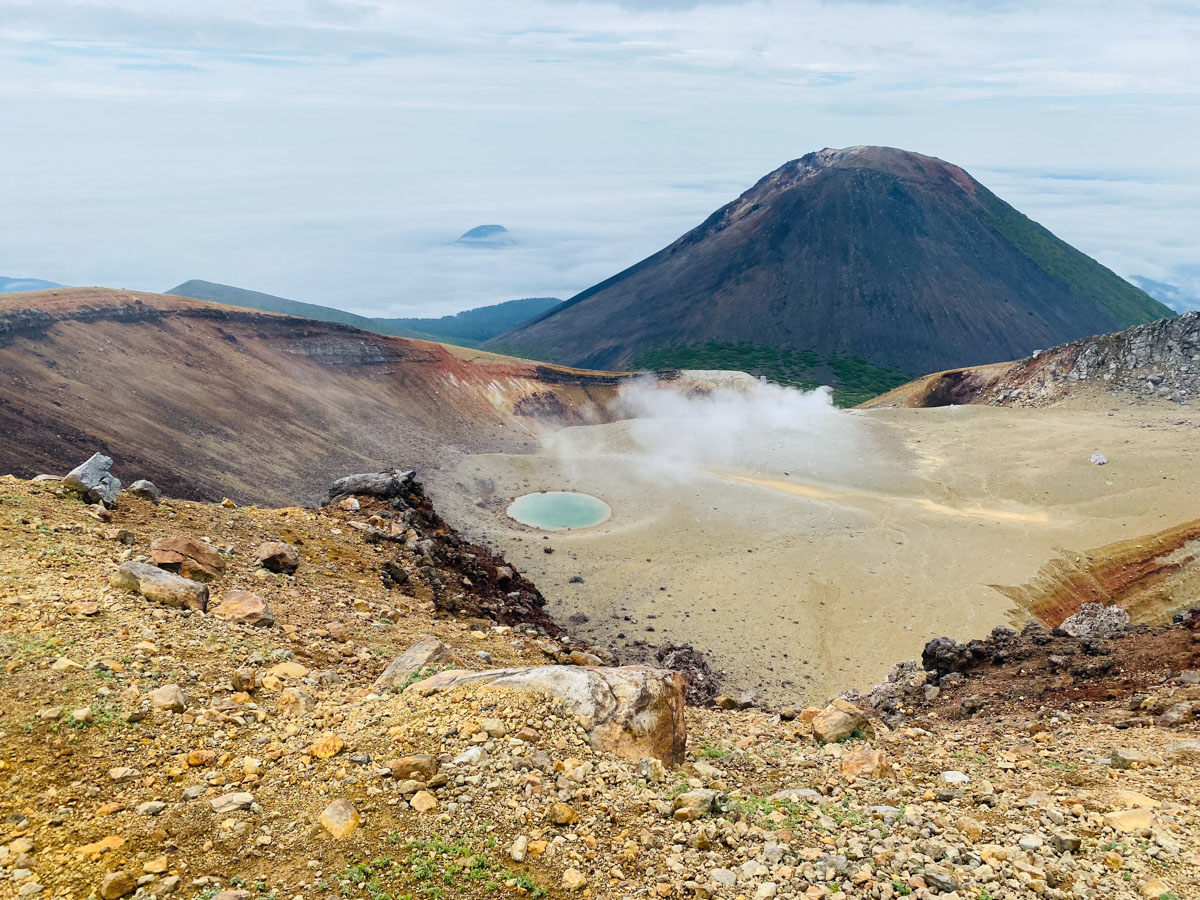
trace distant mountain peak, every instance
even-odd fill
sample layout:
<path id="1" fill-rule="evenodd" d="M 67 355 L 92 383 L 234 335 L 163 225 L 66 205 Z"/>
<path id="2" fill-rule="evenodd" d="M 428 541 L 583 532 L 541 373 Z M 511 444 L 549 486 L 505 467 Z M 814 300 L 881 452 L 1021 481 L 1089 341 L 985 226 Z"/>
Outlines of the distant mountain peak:
<path id="1" fill-rule="evenodd" d="M 475 246 L 488 246 L 494 247 L 510 245 L 515 242 L 507 228 L 498 224 L 487 224 L 476 226 L 463 233 L 454 243 Z"/>
<path id="2" fill-rule="evenodd" d="M 51 289 L 65 287 L 57 283 L 35 278 L 12 277 L 0 276 L 0 293 L 19 293 Z"/>
<path id="3" fill-rule="evenodd" d="M 935 157 L 890 147 L 864 145 L 818 150 L 783 164 L 667 247 L 489 343 L 520 355 L 583 367 L 617 369 L 648 353 L 716 343 L 758 348 L 813 352 L 826 359 L 860 358 L 875 365 L 914 373 L 1019 358 L 1037 349 L 1171 315 L 1171 310 L 1014 209 L 959 167 Z"/>

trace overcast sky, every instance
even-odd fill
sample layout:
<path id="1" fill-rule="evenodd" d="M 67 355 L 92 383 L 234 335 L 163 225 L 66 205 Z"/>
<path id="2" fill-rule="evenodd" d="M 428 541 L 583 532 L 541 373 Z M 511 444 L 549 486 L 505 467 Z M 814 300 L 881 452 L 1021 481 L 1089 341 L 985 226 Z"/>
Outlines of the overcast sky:
<path id="1" fill-rule="evenodd" d="M 523 295 L 569 296 L 660 248 L 781 163 L 825 146 L 887 143 L 961 164 L 1008 201 L 1120 273 L 1200 286 L 1200 7 L 1195 0 L 923 0 L 734 2 L 541 0 L 0 0 L 0 274 L 156 291 L 199 277 L 370 314 L 438 314 Z M 454 245 L 459 233 L 485 222 L 507 226 L 516 242 L 503 250 Z"/>

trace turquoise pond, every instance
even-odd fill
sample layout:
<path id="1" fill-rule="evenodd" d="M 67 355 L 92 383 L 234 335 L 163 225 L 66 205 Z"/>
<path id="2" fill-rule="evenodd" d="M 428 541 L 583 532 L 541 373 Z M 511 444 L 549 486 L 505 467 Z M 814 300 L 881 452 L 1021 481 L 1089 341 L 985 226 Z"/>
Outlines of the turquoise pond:
<path id="1" fill-rule="evenodd" d="M 591 495 L 576 492 L 551 491 L 524 495 L 515 499 L 507 509 L 507 516 L 525 525 L 545 530 L 568 530 L 593 526 L 608 520 L 611 515 L 611 508 L 603 501 Z"/>

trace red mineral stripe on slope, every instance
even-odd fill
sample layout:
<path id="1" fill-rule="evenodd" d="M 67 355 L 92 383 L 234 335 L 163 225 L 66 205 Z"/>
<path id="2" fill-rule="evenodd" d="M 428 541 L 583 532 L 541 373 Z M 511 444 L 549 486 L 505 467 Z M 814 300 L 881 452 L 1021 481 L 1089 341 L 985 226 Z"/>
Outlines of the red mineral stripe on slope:
<path id="1" fill-rule="evenodd" d="M 1127 610 L 1135 622 L 1152 622 L 1169 618 L 1172 613 L 1195 603 L 1200 594 L 1200 518 L 1157 533 L 1106 545 L 1084 553 L 1067 551 L 1044 565 L 1032 581 L 1018 586 L 992 585 L 1046 626 L 1057 626 L 1086 603 L 1116 604 Z"/>

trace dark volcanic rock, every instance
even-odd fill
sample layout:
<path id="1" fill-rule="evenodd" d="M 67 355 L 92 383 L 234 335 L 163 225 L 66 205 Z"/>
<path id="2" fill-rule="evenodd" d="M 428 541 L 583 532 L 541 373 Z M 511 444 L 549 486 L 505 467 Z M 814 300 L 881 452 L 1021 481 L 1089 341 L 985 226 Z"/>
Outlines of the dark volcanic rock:
<path id="1" fill-rule="evenodd" d="M 339 479 L 330 488 L 329 493 L 330 503 L 348 496 L 367 496 L 382 499 L 389 499 L 400 497 L 411 484 L 415 473 L 410 470 L 403 472 L 392 471 L 387 472 L 355 474 Z"/>
<path id="2" fill-rule="evenodd" d="M 672 644 L 668 643 L 657 648 L 655 656 L 659 664 L 664 668 L 682 673 L 687 680 L 687 703 L 694 705 L 703 705 L 713 700 L 721 692 L 717 676 L 701 653 L 689 644 Z"/>

